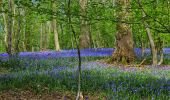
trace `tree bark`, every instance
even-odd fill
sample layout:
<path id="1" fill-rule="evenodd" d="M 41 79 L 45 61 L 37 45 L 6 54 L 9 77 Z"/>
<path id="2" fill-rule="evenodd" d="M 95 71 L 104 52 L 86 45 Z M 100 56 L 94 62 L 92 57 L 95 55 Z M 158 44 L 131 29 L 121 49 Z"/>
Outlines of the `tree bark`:
<path id="1" fill-rule="evenodd" d="M 17 31 L 16 36 L 15 48 L 15 52 L 19 52 L 19 45 L 20 39 L 21 25 L 21 21 L 20 17 L 21 19 L 20 14 L 20 9 L 18 9 L 18 27 Z"/>
<path id="2" fill-rule="evenodd" d="M 44 42 L 44 50 L 47 50 L 47 43 L 48 39 L 47 28 L 48 27 L 46 22 L 45 24 L 44 22 L 44 36 L 43 34 Z"/>
<path id="3" fill-rule="evenodd" d="M 47 45 L 46 43 L 48 50 L 50 46 L 49 47 L 50 41 L 51 31 L 51 27 L 50 23 L 52 22 L 49 21 L 45 24 L 47 24 L 47 30 L 48 30 L 47 34 L 48 32 L 47 37 Z"/>
<path id="4" fill-rule="evenodd" d="M 43 23 L 41 23 L 40 30 L 40 50 L 43 51 Z"/>
<path id="5" fill-rule="evenodd" d="M 130 0 L 117 0 L 116 2 L 117 10 L 116 8 L 117 19 L 118 23 L 117 21 L 116 28 L 117 32 L 115 38 L 116 36 L 116 46 L 115 51 L 114 51 L 112 56 L 113 60 L 113 61 L 125 63 L 129 63 L 133 61 L 135 58 L 134 48 L 134 44 L 132 34 L 132 32 L 130 27 L 131 26 L 126 23 L 129 19 L 130 14 L 128 9 L 130 6 Z"/>
<path id="6" fill-rule="evenodd" d="M 81 14 L 80 19 L 81 23 L 80 21 L 81 25 L 80 23 L 80 41 L 79 39 L 80 43 L 80 48 L 89 48 L 90 46 L 90 29 L 88 23 L 88 21 L 86 19 L 86 14 L 87 0 L 81 0 L 79 1 L 80 7 L 80 16 Z"/>
<path id="7" fill-rule="evenodd" d="M 54 34 L 55 46 L 56 51 L 60 51 L 59 39 L 58 34 L 57 27 L 56 23 L 57 25 L 56 17 L 54 16 L 57 16 L 53 14 L 56 14 L 56 4 L 54 0 L 52 0 L 52 4 L 53 16 L 52 25 L 52 29 Z"/>
<path id="8" fill-rule="evenodd" d="M 8 26 L 7 24 L 8 28 L 8 32 L 7 39 L 8 43 L 7 52 L 9 55 L 12 55 L 12 0 L 8 0 L 8 24 L 7 22 Z"/>
<path id="9" fill-rule="evenodd" d="M 143 21 L 147 34 L 147 35 L 149 39 L 151 49 L 152 57 L 152 65 L 155 66 L 156 66 L 158 62 L 157 59 L 157 52 L 153 38 L 151 34 L 151 29 L 150 31 L 149 25 L 146 20 L 143 19 Z M 139 7 L 140 7 L 142 11 L 142 15 L 144 19 L 146 16 L 146 14 L 142 6 L 141 1 L 142 0 L 138 0 Z"/>
<path id="10" fill-rule="evenodd" d="M 5 33 L 4 36 L 4 41 L 3 41 L 5 45 L 6 53 L 8 50 L 7 51 L 8 47 L 7 39 L 8 29 L 8 23 L 7 25 L 8 21 L 7 23 L 8 15 L 4 12 L 2 13 L 3 21 L 3 25 L 4 25 L 3 29 Z M 4 9 L 2 5 L 4 1 L 2 0 L 1 1 L 1 10 L 4 11 Z"/>

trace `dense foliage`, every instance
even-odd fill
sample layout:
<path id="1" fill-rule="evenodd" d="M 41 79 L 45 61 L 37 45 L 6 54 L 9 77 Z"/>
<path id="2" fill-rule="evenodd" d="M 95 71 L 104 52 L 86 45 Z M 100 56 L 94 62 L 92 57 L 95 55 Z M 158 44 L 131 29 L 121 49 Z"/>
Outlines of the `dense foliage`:
<path id="1" fill-rule="evenodd" d="M 57 8 L 56 7 L 56 12 L 52 12 L 51 1 L 47 0 L 39 1 L 41 0 L 14 0 L 14 13 L 11 15 L 15 23 L 13 31 L 14 31 L 13 36 L 13 47 L 15 44 L 15 39 L 19 39 L 19 47 L 19 51 L 39 51 L 43 49 L 55 49 L 54 40 L 54 35 L 50 29 L 50 23 L 52 20 L 52 15 L 55 15 L 57 20 L 57 28 L 59 36 L 59 42 L 62 49 L 66 49 L 75 48 L 75 45 L 73 35 L 71 32 L 68 22 L 68 0 L 58 0 L 56 4 Z M 116 31 L 116 23 L 117 23 L 115 11 L 116 7 L 115 4 L 115 0 L 88 0 L 88 4 L 86 8 L 86 16 L 83 16 L 88 23 L 90 28 L 91 40 L 91 48 L 97 48 L 108 47 L 113 48 L 115 43 L 114 35 Z M 155 40 L 155 43 L 164 41 L 163 46 L 168 48 L 170 40 L 170 32 L 169 28 L 170 24 L 170 18 L 169 20 L 170 13 L 169 0 L 158 0 L 155 1 L 149 0 L 141 2 L 143 3 L 143 7 L 148 15 L 147 14 L 146 19 L 150 25 L 150 29 L 152 30 L 152 34 Z M 129 8 L 132 16 L 131 19 L 128 23 L 132 26 L 132 30 L 135 43 L 135 47 L 141 47 L 143 42 L 145 48 L 149 47 L 148 39 L 142 21 L 142 13 L 138 4 L 137 0 L 134 0 Z M 78 37 L 80 33 L 80 12 L 79 1 L 73 0 L 71 6 L 71 16 L 73 20 L 73 25 L 75 29 Z M 4 39 L 5 41 L 4 19 L 2 16 L 0 19 L 0 51 L 5 53 L 5 46 Z M 4 1 L 2 5 L 1 14 L 8 14 L 8 4 L 6 0 L 2 0 Z M 20 20 L 20 30 L 21 34 L 20 34 L 19 38 L 16 35 L 18 31 L 18 26 Z"/>

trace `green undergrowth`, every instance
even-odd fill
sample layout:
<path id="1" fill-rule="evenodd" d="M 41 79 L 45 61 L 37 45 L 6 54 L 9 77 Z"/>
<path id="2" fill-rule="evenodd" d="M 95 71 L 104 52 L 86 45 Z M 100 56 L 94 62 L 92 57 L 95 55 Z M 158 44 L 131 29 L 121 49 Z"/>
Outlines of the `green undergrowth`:
<path id="1" fill-rule="evenodd" d="M 158 100 L 170 100 L 170 70 L 161 70 L 154 68 L 144 70 L 132 71 L 126 71 L 116 68 L 109 67 L 104 67 L 93 65 L 96 68 L 92 69 L 86 69 L 82 71 L 82 78 L 81 91 L 85 94 L 95 95 L 101 97 L 106 97 L 110 100 L 117 99 L 137 100 L 141 99 Z M 68 58 L 46 59 L 23 59 L 15 66 L 15 61 L 12 63 L 8 62 L 8 65 L 4 63 L 3 70 L 6 66 L 10 70 L 6 76 L 4 73 L 0 74 L 0 91 L 9 90 L 14 90 L 18 89 L 23 90 L 31 90 L 37 93 L 42 93 L 46 91 L 50 92 L 55 91 L 69 91 L 75 95 L 77 91 L 77 79 L 78 75 L 76 70 L 78 63 L 78 59 L 74 57 Z M 83 64 L 85 63 L 103 59 L 108 59 L 108 57 L 83 57 L 82 60 Z M 71 70 L 64 70 L 58 71 L 53 69 L 59 67 L 67 67 Z M 15 67 L 12 67 L 13 64 Z"/>
<path id="2" fill-rule="evenodd" d="M 82 81 L 81 90 L 85 93 L 90 93 L 92 94 L 96 92 L 103 93 L 108 97 L 111 98 L 141 98 L 164 98 L 164 100 L 168 100 L 170 93 L 169 95 L 170 78 L 168 77 L 162 77 L 166 75 L 163 75 L 160 77 L 155 76 L 152 72 L 153 71 L 141 72 L 143 71 L 137 72 L 127 72 L 121 71 L 117 69 L 113 69 L 109 68 L 111 69 L 102 69 L 84 70 L 82 73 Z M 61 72 L 53 74 L 42 74 L 44 73 L 36 74 L 37 73 L 31 74 L 28 72 L 24 75 L 21 73 L 16 76 L 18 77 L 10 78 L 0 78 L 0 90 L 19 89 L 30 89 L 38 93 L 42 93 L 45 91 L 72 91 L 74 94 L 77 90 L 77 76 L 75 72 L 65 71 L 61 71 Z M 166 76 L 169 76 L 170 71 L 169 72 L 165 72 L 165 74 L 169 74 Z M 156 73 L 164 73 L 164 72 L 159 71 Z"/>

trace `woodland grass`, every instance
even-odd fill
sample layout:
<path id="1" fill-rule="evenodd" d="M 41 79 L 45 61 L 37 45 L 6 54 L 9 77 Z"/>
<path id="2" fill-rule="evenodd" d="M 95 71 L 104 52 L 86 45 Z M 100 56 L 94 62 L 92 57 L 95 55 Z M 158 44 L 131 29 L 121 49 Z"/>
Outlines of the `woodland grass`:
<path id="1" fill-rule="evenodd" d="M 83 69 L 82 74 L 82 91 L 87 94 L 100 96 L 101 98 L 107 96 L 108 100 L 117 99 L 129 99 L 133 100 L 142 99 L 151 99 L 166 100 L 170 99 L 170 70 L 164 70 L 152 69 L 133 71 L 124 71 L 117 68 L 111 68 L 109 67 L 105 68 L 101 66 L 96 66 L 92 69 Z M 5 75 L 0 75 L 0 91 L 7 90 L 23 89 L 24 90 L 30 89 L 37 93 L 42 93 L 45 91 L 51 92 L 52 91 L 69 91 L 76 95 L 77 89 L 77 76 L 76 71 L 77 67 L 78 59 L 74 57 L 66 58 L 48 59 L 44 60 L 44 59 L 38 60 L 40 59 L 31 59 L 29 60 L 25 58 L 24 59 L 20 59 L 18 64 L 18 60 L 14 59 L 8 62 L 3 62 L 3 66 L 11 70 Z M 94 61 L 102 59 L 108 59 L 108 57 L 83 57 L 82 59 L 83 63 Z"/>

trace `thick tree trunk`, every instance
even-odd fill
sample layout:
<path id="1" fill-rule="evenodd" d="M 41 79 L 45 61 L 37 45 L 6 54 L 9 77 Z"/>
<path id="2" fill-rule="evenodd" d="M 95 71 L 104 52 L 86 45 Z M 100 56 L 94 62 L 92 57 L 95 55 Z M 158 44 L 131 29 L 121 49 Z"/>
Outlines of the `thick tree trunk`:
<path id="1" fill-rule="evenodd" d="M 117 11 L 117 21 L 118 21 L 116 26 L 117 32 L 115 38 L 116 36 L 116 47 L 114 52 L 112 56 L 114 62 L 115 61 L 125 63 L 129 63 L 134 60 L 135 56 L 134 49 L 134 45 L 133 41 L 132 32 L 130 27 L 131 26 L 126 23 L 125 22 L 129 20 L 129 14 L 130 14 L 128 10 L 128 7 L 130 7 L 130 0 L 117 0 L 116 2 L 117 8 L 116 13 Z"/>
<path id="2" fill-rule="evenodd" d="M 87 4 L 87 0 L 81 0 L 79 1 L 80 7 L 80 16 L 81 14 L 80 19 L 81 22 L 80 27 L 80 41 L 79 39 L 80 43 L 80 48 L 89 48 L 90 46 L 90 29 L 88 23 L 88 22 L 85 17 L 86 17 L 86 10 Z"/>
<path id="3" fill-rule="evenodd" d="M 52 26 L 54 34 L 55 46 L 56 51 L 60 51 L 59 39 L 58 34 L 57 27 L 56 22 L 57 24 L 56 17 L 53 15 Z M 52 0 L 52 6 L 53 14 L 55 14 L 56 12 L 56 5 L 55 1 Z"/>

